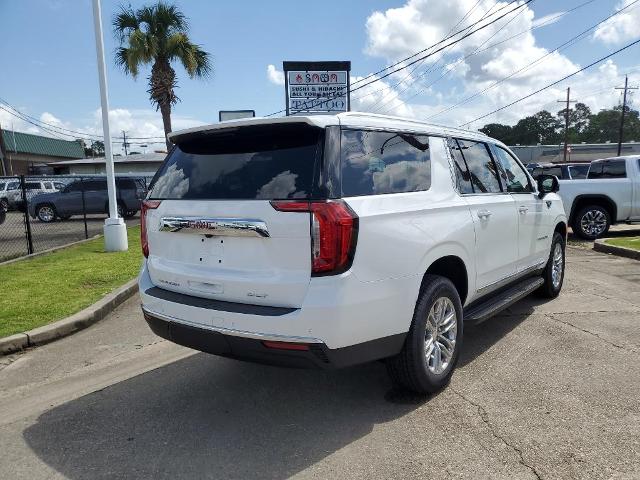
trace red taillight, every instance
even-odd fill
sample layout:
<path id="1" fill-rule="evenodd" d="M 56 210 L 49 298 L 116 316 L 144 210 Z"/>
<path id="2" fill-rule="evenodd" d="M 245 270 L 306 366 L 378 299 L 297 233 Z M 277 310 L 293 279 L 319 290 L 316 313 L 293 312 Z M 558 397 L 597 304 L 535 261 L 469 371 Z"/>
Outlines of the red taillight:
<path id="1" fill-rule="evenodd" d="M 312 273 L 317 275 L 342 273 L 349 268 L 354 254 L 357 239 L 358 223 L 357 215 L 342 201 L 320 201 L 316 202 L 292 201 L 271 201 L 272 205 L 276 210 L 286 212 L 308 212 L 312 213 L 311 222 L 311 245 Z"/>
<path id="2" fill-rule="evenodd" d="M 153 209 L 157 209 L 162 202 L 159 200 L 146 200 L 142 202 L 141 213 L 141 244 L 143 255 L 147 258 L 149 254 L 149 250 L 147 234 L 146 216 L 147 210 Z"/>

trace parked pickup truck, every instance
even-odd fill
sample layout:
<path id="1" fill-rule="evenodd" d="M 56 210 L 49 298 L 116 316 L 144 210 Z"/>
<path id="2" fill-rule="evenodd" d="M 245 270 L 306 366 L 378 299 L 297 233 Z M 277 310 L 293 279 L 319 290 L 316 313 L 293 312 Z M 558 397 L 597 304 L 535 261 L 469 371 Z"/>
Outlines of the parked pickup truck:
<path id="1" fill-rule="evenodd" d="M 629 223 L 640 222 L 640 155 L 633 156 L 617 157 L 593 161 L 586 180 L 560 180 L 560 194 L 562 198 L 565 210 L 574 233 L 582 238 L 592 240 L 605 234 L 612 224 L 624 222 Z"/>

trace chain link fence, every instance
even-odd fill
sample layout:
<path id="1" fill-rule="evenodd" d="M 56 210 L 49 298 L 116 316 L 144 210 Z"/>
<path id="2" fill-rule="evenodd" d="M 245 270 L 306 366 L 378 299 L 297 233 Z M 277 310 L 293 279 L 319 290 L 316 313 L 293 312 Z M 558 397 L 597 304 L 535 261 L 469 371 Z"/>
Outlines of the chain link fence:
<path id="1" fill-rule="evenodd" d="M 76 175 L 60 176 L 32 176 L 0 177 L 0 262 L 53 248 L 102 234 L 104 221 L 108 214 L 109 207 L 106 176 L 102 175 L 80 176 Z M 146 195 L 149 177 L 125 175 L 116 177 L 116 196 L 119 215 L 124 218 L 129 226 L 139 224 L 139 212 L 142 201 Z"/>

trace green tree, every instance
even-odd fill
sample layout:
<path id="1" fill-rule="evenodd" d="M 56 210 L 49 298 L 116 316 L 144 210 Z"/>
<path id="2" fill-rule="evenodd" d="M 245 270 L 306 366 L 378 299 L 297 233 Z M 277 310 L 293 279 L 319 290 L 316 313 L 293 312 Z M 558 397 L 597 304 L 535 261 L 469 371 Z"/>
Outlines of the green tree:
<path id="1" fill-rule="evenodd" d="M 622 106 L 617 106 L 612 109 L 604 109 L 590 117 L 588 126 L 585 130 L 582 136 L 582 141 L 589 143 L 617 142 L 619 138 L 620 117 Z M 639 112 L 636 110 L 628 110 L 625 114 L 625 122 L 623 134 L 623 141 L 640 140 L 640 123 Z"/>
<path id="2" fill-rule="evenodd" d="M 498 123 L 492 123 L 486 125 L 478 130 L 481 132 L 506 144 L 511 144 L 512 133 L 513 127 L 511 126 Z"/>
<path id="3" fill-rule="evenodd" d="M 582 137 L 589 124 L 590 119 L 592 115 L 590 108 L 585 103 L 576 103 L 575 108 L 569 108 L 569 122 L 568 135 L 570 143 L 576 143 L 583 141 Z M 557 112 L 557 117 L 561 130 L 561 138 L 564 139 L 565 112 L 567 109 L 563 109 Z"/>
<path id="4" fill-rule="evenodd" d="M 560 125 L 557 119 L 548 111 L 542 110 L 534 115 L 523 118 L 513 127 L 512 132 L 511 143 L 516 144 L 527 144 L 534 145 L 538 143 L 547 144 L 554 144 L 558 142 L 559 137 L 558 130 Z"/>
<path id="5" fill-rule="evenodd" d="M 176 73 L 170 63 L 178 61 L 182 64 L 190 78 L 206 77 L 213 71 L 209 54 L 198 45 L 192 42 L 188 35 L 189 28 L 187 17 L 175 6 L 160 1 L 152 5 L 144 6 L 134 11 L 131 6 L 121 6 L 120 11 L 114 18 L 113 23 L 114 33 L 121 44 L 116 52 L 116 63 L 136 79 L 141 65 L 152 65 L 148 91 L 152 103 L 161 112 L 165 134 L 171 133 L 171 108 L 179 99 L 174 92 L 177 87 Z M 167 148 L 170 148 L 170 143 L 167 139 Z"/>

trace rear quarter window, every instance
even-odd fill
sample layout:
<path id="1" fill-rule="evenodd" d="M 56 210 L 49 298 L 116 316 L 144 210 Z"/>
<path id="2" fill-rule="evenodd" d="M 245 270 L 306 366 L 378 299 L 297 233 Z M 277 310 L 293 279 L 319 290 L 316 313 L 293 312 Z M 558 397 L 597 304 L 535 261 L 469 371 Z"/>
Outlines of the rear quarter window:
<path id="1" fill-rule="evenodd" d="M 184 140 L 176 146 L 152 181 L 149 198 L 156 199 L 274 199 L 309 198 L 312 194 L 314 176 L 321 149 L 322 129 L 304 124 L 272 125 L 233 128 L 225 129 L 206 135 Z"/>
<path id="2" fill-rule="evenodd" d="M 429 189 L 431 184 L 431 168 L 429 144 L 429 136 L 410 133 L 355 130 L 342 130 L 341 148 L 342 192 L 344 196 L 355 196 L 424 191 Z"/>

